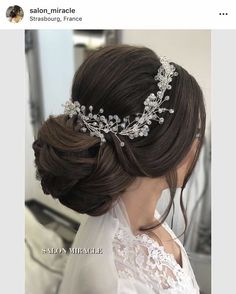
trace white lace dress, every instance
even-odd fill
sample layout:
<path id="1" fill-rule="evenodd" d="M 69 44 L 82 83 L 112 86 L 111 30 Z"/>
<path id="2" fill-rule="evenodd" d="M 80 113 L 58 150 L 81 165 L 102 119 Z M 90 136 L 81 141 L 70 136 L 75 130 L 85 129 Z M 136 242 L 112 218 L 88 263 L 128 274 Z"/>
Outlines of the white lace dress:
<path id="1" fill-rule="evenodd" d="M 120 198 L 114 207 L 107 213 L 102 216 L 96 217 L 88 217 L 87 221 L 79 230 L 74 241 L 73 248 L 91 249 L 99 251 L 99 254 L 70 254 L 69 258 L 60 290 L 59 294 L 116 294 L 155 294 L 199 294 L 199 288 L 195 279 L 187 254 L 180 241 L 176 239 L 177 244 L 180 246 L 182 258 L 182 268 L 176 261 L 173 255 L 168 253 L 153 239 L 144 233 L 135 236 L 131 231 L 128 216 L 123 202 Z M 177 238 L 167 224 L 162 224 L 173 238 Z M 159 215 L 156 210 L 155 216 L 158 220 Z"/>

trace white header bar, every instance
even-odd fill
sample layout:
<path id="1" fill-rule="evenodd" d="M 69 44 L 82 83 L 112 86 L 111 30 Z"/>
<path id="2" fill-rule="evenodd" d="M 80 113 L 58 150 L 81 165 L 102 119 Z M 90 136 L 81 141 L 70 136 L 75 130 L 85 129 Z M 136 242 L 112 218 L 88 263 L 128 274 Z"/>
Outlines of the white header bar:
<path id="1" fill-rule="evenodd" d="M 200 0 L 196 1 L 184 0 L 170 0 L 166 1 L 162 0 L 130 1 L 121 0 L 114 2 L 105 0 L 95 1 L 51 1 L 44 1 L 18 1 L 17 3 L 10 1 L 2 1 L 0 9 L 0 27 L 3 29 L 61 29 L 65 28 L 72 29 L 158 29 L 231 29 L 236 28 L 236 14 L 234 8 L 233 1 L 231 0 L 213 2 Z M 6 17 L 6 13 L 9 6 L 19 5 L 23 10 L 24 15 L 22 20 L 17 23 L 13 22 L 10 17 Z"/>

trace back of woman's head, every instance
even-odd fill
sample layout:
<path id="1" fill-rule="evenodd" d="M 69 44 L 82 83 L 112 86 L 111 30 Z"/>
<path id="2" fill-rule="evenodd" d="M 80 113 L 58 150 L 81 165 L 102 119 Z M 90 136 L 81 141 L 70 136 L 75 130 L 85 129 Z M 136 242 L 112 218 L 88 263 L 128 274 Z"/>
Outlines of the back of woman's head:
<path id="1" fill-rule="evenodd" d="M 173 63 L 178 73 L 171 83 L 172 88 L 166 91 L 170 97 L 169 101 L 165 101 L 165 107 L 174 109 L 174 115 L 166 112 L 162 115 L 165 120 L 162 125 L 153 120 L 148 135 L 132 139 L 118 134 L 126 146 L 122 147 L 113 132 L 105 133 L 106 142 L 100 146 L 100 138 L 91 136 L 89 132 L 84 133 L 79 130 L 76 115 L 71 118 L 67 115 L 51 116 L 43 124 L 33 145 L 37 170 L 44 192 L 51 195 L 65 205 L 81 213 L 86 213 L 93 216 L 102 214 L 109 210 L 112 204 L 138 176 L 143 177 L 156 177 L 165 176 L 173 195 L 177 186 L 176 175 L 176 168 L 184 158 L 190 149 L 195 138 L 196 133 L 200 127 L 199 146 L 194 160 L 185 178 L 184 187 L 195 165 L 202 143 L 205 127 L 205 110 L 202 92 L 197 82 L 187 71 L 177 64 Z M 129 115 L 132 121 L 136 113 L 143 113 L 144 101 L 150 93 L 156 93 L 158 89 L 157 83 L 154 78 L 161 64 L 158 56 L 149 48 L 124 45 L 118 46 L 107 46 L 92 53 L 85 61 L 74 75 L 71 98 L 86 107 L 93 106 L 94 113 L 99 112 L 100 107 L 104 109 L 104 116 L 117 114 L 121 118 Z"/>

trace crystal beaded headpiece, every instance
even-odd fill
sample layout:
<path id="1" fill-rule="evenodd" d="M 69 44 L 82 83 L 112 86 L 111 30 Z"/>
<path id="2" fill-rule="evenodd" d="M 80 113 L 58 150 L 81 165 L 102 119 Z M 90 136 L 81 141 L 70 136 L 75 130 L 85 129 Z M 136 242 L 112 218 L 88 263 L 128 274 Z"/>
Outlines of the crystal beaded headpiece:
<path id="1" fill-rule="evenodd" d="M 149 132 L 149 127 L 153 120 L 159 122 L 159 124 L 163 124 L 164 118 L 159 115 L 164 112 L 174 113 L 174 109 L 168 109 L 161 106 L 166 101 L 168 101 L 170 97 L 165 95 L 166 90 L 170 90 L 171 88 L 170 82 L 172 81 L 172 77 L 178 75 L 173 64 L 171 64 L 165 56 L 160 58 L 161 65 L 159 68 L 157 73 L 154 78 L 159 88 L 156 94 L 152 93 L 145 99 L 143 113 L 137 113 L 134 120 L 130 121 L 130 116 L 127 116 L 121 119 L 118 115 L 108 115 L 108 117 L 103 115 L 104 109 L 100 107 L 99 113 L 93 113 L 93 106 L 89 105 L 89 114 L 86 110 L 86 106 L 82 105 L 77 101 L 73 102 L 70 100 L 65 103 L 64 108 L 64 114 L 69 115 L 70 118 L 77 114 L 80 119 L 81 131 L 84 132 L 89 131 L 91 136 L 98 136 L 101 140 L 101 144 L 106 141 L 104 133 L 112 132 L 118 139 L 122 148 L 125 144 L 117 135 L 127 136 L 131 139 L 141 136 L 147 136 Z"/>

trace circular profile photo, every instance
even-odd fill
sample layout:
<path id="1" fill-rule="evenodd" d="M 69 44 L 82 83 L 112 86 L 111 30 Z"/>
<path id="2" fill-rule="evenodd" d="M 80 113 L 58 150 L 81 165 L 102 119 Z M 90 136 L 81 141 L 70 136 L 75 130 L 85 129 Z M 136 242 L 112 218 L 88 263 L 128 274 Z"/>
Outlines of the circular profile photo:
<path id="1" fill-rule="evenodd" d="M 7 11 L 6 12 L 6 16 L 10 22 L 15 23 L 16 23 L 20 22 L 23 18 L 24 14 L 23 10 L 20 6 L 16 5 L 8 7 Z"/>

